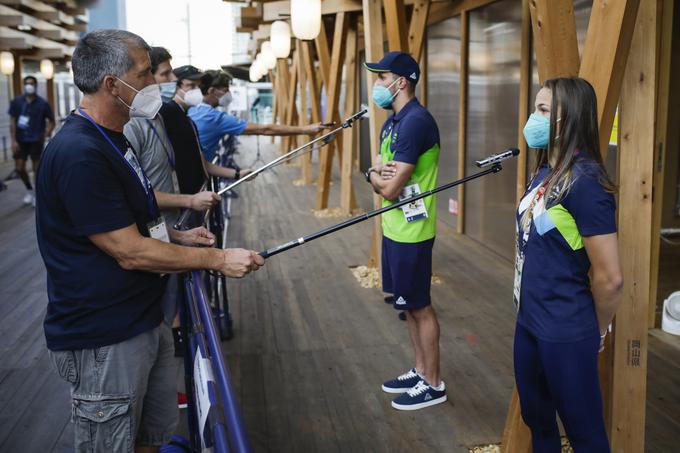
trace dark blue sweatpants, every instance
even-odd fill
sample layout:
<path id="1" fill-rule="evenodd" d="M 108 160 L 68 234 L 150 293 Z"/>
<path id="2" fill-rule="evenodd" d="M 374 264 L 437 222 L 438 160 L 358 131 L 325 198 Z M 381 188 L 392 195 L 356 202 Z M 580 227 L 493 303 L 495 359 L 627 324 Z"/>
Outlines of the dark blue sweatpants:
<path id="1" fill-rule="evenodd" d="M 575 453 L 609 453 L 610 449 L 604 424 L 603 409 L 598 373 L 599 336 L 580 341 L 568 343 L 556 343 L 539 340 L 523 327 L 517 323 L 515 332 L 514 355 L 515 378 L 520 401 L 522 418 L 531 430 L 534 453 L 557 453 L 561 452 L 559 431 L 556 419 L 556 412 L 560 417 Z"/>

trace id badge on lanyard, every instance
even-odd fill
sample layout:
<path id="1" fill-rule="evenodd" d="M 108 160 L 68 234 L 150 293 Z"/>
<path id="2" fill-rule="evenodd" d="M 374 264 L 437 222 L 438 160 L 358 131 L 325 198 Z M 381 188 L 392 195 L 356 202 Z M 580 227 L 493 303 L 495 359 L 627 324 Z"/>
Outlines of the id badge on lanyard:
<path id="1" fill-rule="evenodd" d="M 423 198 L 404 205 L 400 208 L 404 215 L 405 219 L 408 223 L 415 221 L 428 218 L 427 210 Z M 404 187 L 399 197 L 399 201 L 413 197 L 422 193 L 418 183 L 413 183 Z"/>
<path id="2" fill-rule="evenodd" d="M 161 215 L 159 218 L 154 221 L 148 223 L 147 225 L 151 238 L 159 240 L 163 242 L 169 243 L 170 240 L 166 224 L 164 219 Z"/>
<path id="3" fill-rule="evenodd" d="M 30 117 L 27 115 L 21 114 L 18 118 L 16 124 L 18 129 L 28 129 L 30 124 Z"/>

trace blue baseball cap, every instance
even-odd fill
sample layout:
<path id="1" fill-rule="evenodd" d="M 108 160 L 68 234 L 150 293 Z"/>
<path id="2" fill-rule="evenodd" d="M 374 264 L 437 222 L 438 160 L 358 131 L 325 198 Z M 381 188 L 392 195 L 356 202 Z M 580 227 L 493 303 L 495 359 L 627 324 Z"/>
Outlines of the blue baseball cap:
<path id="1" fill-rule="evenodd" d="M 369 71 L 377 73 L 386 72 L 391 72 L 400 76 L 402 76 L 414 83 L 417 84 L 420 76 L 420 69 L 418 64 L 410 54 L 399 51 L 388 52 L 378 63 L 364 63 L 364 65 Z"/>

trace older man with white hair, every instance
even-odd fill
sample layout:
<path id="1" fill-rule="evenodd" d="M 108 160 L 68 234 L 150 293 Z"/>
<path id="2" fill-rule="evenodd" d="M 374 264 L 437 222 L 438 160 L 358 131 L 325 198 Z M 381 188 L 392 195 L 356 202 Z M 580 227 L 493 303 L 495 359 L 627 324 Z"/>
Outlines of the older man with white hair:
<path id="1" fill-rule="evenodd" d="M 49 301 L 44 326 L 47 345 L 60 376 L 71 384 L 76 451 L 137 452 L 155 451 L 171 438 L 178 419 L 173 355 L 174 349 L 170 327 L 162 322 L 161 303 L 166 278 L 163 274 L 196 269 L 211 269 L 231 277 L 241 277 L 265 264 L 263 259 L 251 250 L 202 247 L 214 244 L 214 238 L 204 227 L 180 233 L 166 225 L 159 211 L 153 189 L 122 129 L 131 117 L 154 118 L 161 106 L 160 91 L 152 76 L 147 43 L 137 35 L 121 30 L 98 30 L 85 35 L 77 44 L 72 60 L 75 85 L 85 94 L 79 108 L 71 114 L 45 150 L 37 180 L 37 232 L 40 250 L 47 269 Z"/>

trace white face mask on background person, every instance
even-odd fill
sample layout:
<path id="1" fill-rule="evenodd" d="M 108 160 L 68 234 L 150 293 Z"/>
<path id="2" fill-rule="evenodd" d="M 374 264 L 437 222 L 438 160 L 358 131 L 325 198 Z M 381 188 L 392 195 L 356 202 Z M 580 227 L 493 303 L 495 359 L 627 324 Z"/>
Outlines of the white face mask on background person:
<path id="1" fill-rule="evenodd" d="M 223 96 L 220 97 L 218 102 L 220 106 L 224 108 L 225 109 L 227 109 L 230 104 L 233 100 L 233 98 L 230 92 L 226 92 Z"/>
<path id="2" fill-rule="evenodd" d="M 24 94 L 27 95 L 31 95 L 35 94 L 36 90 L 36 86 L 32 84 L 26 84 L 24 87 Z"/>
<path id="3" fill-rule="evenodd" d="M 159 86 L 156 84 L 152 84 L 145 87 L 141 90 L 136 89 L 118 77 L 117 80 L 136 92 L 131 105 L 129 105 L 118 96 L 118 98 L 129 110 L 130 117 L 132 118 L 136 117 L 141 118 L 151 119 L 155 117 L 162 106 L 162 101 Z"/>
<path id="4" fill-rule="evenodd" d="M 200 88 L 195 88 L 188 91 L 185 91 L 180 89 L 177 91 L 181 91 L 184 94 L 183 99 L 186 104 L 190 106 L 197 106 L 203 102 L 203 95 Z"/>

